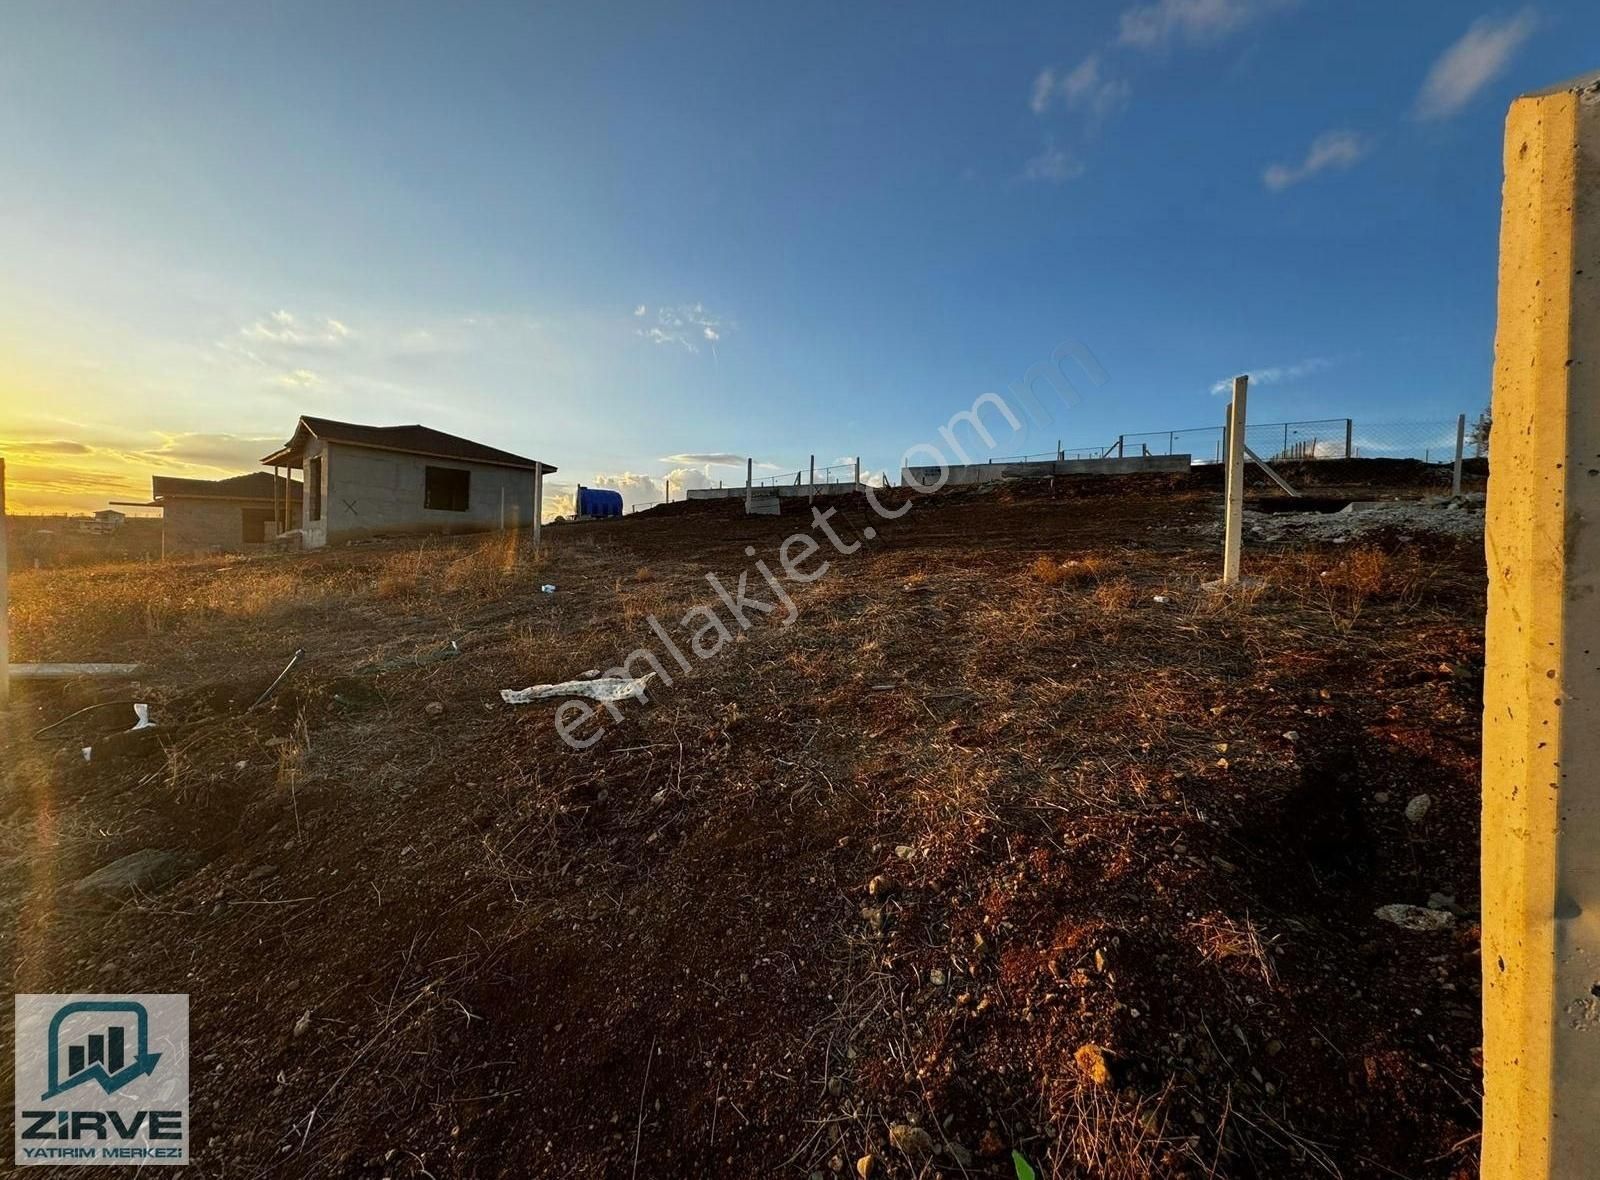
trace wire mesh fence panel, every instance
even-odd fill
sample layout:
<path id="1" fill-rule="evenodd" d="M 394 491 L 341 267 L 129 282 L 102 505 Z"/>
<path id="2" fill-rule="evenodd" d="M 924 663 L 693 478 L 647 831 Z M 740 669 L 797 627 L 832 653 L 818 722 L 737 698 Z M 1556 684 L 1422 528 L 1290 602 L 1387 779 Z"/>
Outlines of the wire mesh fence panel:
<path id="1" fill-rule="evenodd" d="M 1266 461 L 1280 460 L 1342 458 L 1346 456 L 1349 419 L 1328 419 L 1281 423 L 1254 423 L 1246 426 L 1246 445 Z M 1222 462 L 1223 456 L 1223 429 L 1219 426 L 1121 435 L 1119 450 L 1125 456 L 1172 455 L 1189 454 L 1196 463 Z"/>
<path id="2" fill-rule="evenodd" d="M 1430 463 L 1452 463 L 1455 455 L 1458 423 L 1454 418 L 1445 420 L 1381 423 L 1357 422 L 1353 432 L 1353 456 L 1359 458 L 1417 459 Z M 1466 457 L 1473 457 L 1477 452 L 1469 437 L 1464 448 Z"/>

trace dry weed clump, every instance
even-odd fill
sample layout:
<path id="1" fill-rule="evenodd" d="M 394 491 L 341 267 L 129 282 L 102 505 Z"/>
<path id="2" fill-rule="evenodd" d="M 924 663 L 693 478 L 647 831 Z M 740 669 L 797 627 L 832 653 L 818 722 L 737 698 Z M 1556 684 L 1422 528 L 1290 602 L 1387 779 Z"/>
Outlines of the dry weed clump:
<path id="1" fill-rule="evenodd" d="M 1048 586 L 1075 585 L 1100 579 L 1106 573 L 1107 563 L 1104 558 L 1094 555 L 1060 561 L 1041 554 L 1029 568 L 1029 575 L 1036 581 Z"/>
<path id="2" fill-rule="evenodd" d="M 1118 614 L 1130 609 L 1136 597 L 1136 590 L 1132 582 L 1125 578 L 1117 578 L 1097 585 L 1091 595 L 1092 601 L 1099 610 L 1108 614 Z"/>

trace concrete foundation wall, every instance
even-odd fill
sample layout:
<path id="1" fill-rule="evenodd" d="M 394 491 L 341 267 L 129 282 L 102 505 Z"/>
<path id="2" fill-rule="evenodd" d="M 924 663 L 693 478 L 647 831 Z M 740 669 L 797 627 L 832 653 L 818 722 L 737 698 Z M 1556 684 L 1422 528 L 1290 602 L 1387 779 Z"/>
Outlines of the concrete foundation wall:
<path id="1" fill-rule="evenodd" d="M 938 486 L 969 485 L 1005 479 L 1047 478 L 1053 476 L 1130 474 L 1186 472 L 1191 468 L 1191 455 L 1178 455 L 1113 457 L 1109 458 L 956 465 L 945 468 L 934 466 L 904 467 L 901 472 L 901 486 Z"/>
<path id="2" fill-rule="evenodd" d="M 305 547 L 310 548 L 378 535 L 487 531 L 501 527 L 503 494 L 505 527 L 530 527 L 533 520 L 534 472 L 526 470 L 313 441 L 305 457 L 323 456 L 323 520 L 309 521 L 310 490 L 305 494 Z M 430 466 L 469 471 L 468 508 L 462 511 L 425 508 L 425 469 Z"/>
<path id="3" fill-rule="evenodd" d="M 245 542 L 244 517 L 246 510 L 271 512 L 271 502 L 248 502 L 195 498 L 177 498 L 169 495 L 164 498 L 163 521 L 163 554 L 169 557 L 200 554 L 257 552 L 266 548 L 265 544 Z"/>
<path id="4" fill-rule="evenodd" d="M 820 484 L 757 485 L 753 490 L 756 497 L 775 495 L 786 498 L 814 495 L 844 495 L 859 491 L 865 486 L 846 481 Z M 700 489 L 690 489 L 685 493 L 688 499 L 744 499 L 745 489 L 742 484 L 735 487 Z"/>

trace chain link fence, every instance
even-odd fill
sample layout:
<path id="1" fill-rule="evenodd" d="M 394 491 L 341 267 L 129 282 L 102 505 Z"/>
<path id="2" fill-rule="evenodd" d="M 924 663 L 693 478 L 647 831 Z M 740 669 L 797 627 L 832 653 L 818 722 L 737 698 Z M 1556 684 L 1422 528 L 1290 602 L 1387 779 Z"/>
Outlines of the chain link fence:
<path id="1" fill-rule="evenodd" d="M 1266 461 L 1349 457 L 1353 441 L 1353 422 L 1348 418 L 1278 423 L 1249 423 L 1246 428 L 1246 445 Z M 1108 451 L 1107 455 L 1132 456 L 1189 454 L 1196 464 L 1221 462 L 1223 457 L 1223 428 L 1215 426 L 1121 435 Z"/>

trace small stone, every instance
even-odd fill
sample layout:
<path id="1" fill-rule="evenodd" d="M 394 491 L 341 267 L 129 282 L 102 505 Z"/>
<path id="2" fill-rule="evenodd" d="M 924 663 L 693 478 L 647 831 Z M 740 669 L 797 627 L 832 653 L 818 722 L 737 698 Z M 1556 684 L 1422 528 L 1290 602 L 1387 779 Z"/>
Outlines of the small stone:
<path id="1" fill-rule="evenodd" d="M 842 1093 L 842 1082 L 839 1077 L 834 1076 L 829 1078 L 826 1085 L 827 1093 L 831 1096 L 837 1097 Z"/>
<path id="2" fill-rule="evenodd" d="M 1097 1086 L 1106 1087 L 1112 1084 L 1112 1074 L 1105 1051 L 1098 1046 L 1091 1044 L 1083 1044 L 1074 1055 L 1075 1061 L 1085 1076 Z"/>
<path id="3" fill-rule="evenodd" d="M 1380 804 L 1385 804 L 1389 802 L 1391 797 L 1390 793 L 1386 791 L 1379 791 L 1374 793 L 1374 801 Z"/>
<path id="4" fill-rule="evenodd" d="M 912 1124 L 891 1124 L 889 1135 L 891 1144 L 909 1157 L 918 1158 L 931 1154 L 934 1149 L 934 1143 L 928 1132 Z"/>
<path id="5" fill-rule="evenodd" d="M 887 897 L 895 891 L 895 884 L 889 877 L 880 874 L 875 876 L 869 881 L 868 888 L 869 895 L 875 899 L 881 899 Z"/>
<path id="6" fill-rule="evenodd" d="M 431 718 L 437 718 L 443 715 L 445 711 L 445 707 L 442 702 L 432 701 L 426 704 L 424 710 L 425 714 Z"/>
<path id="7" fill-rule="evenodd" d="M 276 874 L 279 870 L 277 866 L 272 864 L 263 864 L 257 866 L 250 871 L 246 878 L 247 882 L 254 882 Z"/>
<path id="8" fill-rule="evenodd" d="M 1414 797 L 1407 803 L 1404 813 L 1407 820 L 1412 823 L 1419 823 L 1428 813 L 1432 805 L 1432 798 L 1426 793 Z"/>
<path id="9" fill-rule="evenodd" d="M 1392 923 L 1404 929 L 1419 932 L 1433 932 L 1449 928 L 1454 922 L 1454 917 L 1449 911 L 1429 909 L 1413 905 L 1396 903 L 1379 907 L 1374 913 L 1379 919 Z"/>
<path id="10" fill-rule="evenodd" d="M 75 894 L 94 893 L 114 895 L 138 892 L 154 892 L 170 882 L 178 875 L 181 866 L 178 856 L 171 852 L 155 849 L 145 849 L 127 855 L 102 867 L 79 880 L 73 887 Z"/>
<path id="11" fill-rule="evenodd" d="M 1282 735 L 1283 739 L 1291 743 L 1299 742 L 1300 737 L 1299 733 L 1294 730 L 1287 730 Z"/>
<path id="12" fill-rule="evenodd" d="M 310 1010 L 306 1010 L 296 1021 L 293 1027 L 293 1037 L 297 1039 L 305 1034 L 310 1029 L 312 1021 L 312 1015 Z"/>
<path id="13" fill-rule="evenodd" d="M 934 968 L 929 971 L 929 981 L 932 986 L 943 986 L 946 981 L 946 974 L 942 969 Z"/>

